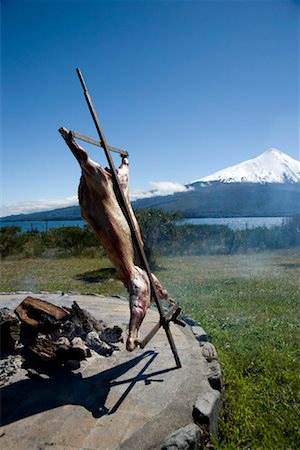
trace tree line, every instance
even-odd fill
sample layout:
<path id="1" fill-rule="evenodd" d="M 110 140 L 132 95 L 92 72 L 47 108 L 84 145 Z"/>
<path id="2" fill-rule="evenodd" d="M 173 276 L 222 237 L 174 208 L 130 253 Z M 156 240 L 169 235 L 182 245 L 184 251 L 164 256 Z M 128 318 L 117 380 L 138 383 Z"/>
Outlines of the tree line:
<path id="1" fill-rule="evenodd" d="M 300 246 L 300 213 L 288 219 L 280 226 L 275 226 L 271 228 L 261 227 L 243 230 L 233 230 L 223 225 L 199 225 L 183 224 L 180 213 L 167 213 L 158 209 L 150 208 L 136 211 L 136 216 L 141 228 L 146 254 L 151 264 L 155 266 L 156 258 L 160 256 L 191 255 L 203 255 L 232 254 L 241 252 L 270 250 Z M 16 226 L 0 227 L 0 253 L 3 258 L 13 256 L 21 258 L 28 257 L 57 257 L 69 255 L 74 256 L 100 257 L 105 255 L 104 249 L 97 242 L 91 229 L 87 224 L 84 228 L 76 227 L 62 227 L 43 232 L 34 229 L 26 233 L 21 234 L 21 228 Z"/>

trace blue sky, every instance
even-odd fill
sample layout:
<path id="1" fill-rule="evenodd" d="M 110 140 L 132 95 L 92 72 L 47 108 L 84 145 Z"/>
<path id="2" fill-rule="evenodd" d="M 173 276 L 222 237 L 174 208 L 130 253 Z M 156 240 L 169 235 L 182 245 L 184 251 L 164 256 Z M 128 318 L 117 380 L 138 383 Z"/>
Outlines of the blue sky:
<path id="1" fill-rule="evenodd" d="M 254 157 L 271 147 L 275 147 L 299 159 L 299 1 L 109 1 L 29 1 L 1 0 L 2 20 L 1 103 L 2 111 L 1 174 L 3 214 L 67 205 L 75 201 L 80 174 L 79 167 L 57 131 L 60 125 L 97 138 L 75 71 L 78 66 L 82 70 L 109 143 L 126 149 L 130 152 L 131 172 L 130 188 L 132 192 L 151 189 L 150 182 L 186 183 L 226 167 Z M 102 150 L 86 146 L 93 159 L 105 164 Z"/>

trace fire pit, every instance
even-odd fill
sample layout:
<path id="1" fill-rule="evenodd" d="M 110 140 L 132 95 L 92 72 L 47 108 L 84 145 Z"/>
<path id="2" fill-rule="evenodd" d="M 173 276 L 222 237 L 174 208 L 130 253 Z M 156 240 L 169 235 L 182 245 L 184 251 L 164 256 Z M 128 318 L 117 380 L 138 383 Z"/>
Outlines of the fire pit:
<path id="1" fill-rule="evenodd" d="M 92 352 L 107 357 L 111 356 L 113 352 L 120 349 L 119 344 L 123 342 L 122 329 L 118 326 L 108 327 L 102 320 L 98 320 L 85 309 L 81 308 L 75 300 L 70 307 L 66 306 L 61 307 L 47 301 L 35 297 L 27 296 L 17 307 L 14 311 L 7 308 L 0 309 L 1 351 L 2 356 L 0 376 L 0 385 L 8 382 L 12 375 L 22 367 L 28 369 L 28 374 L 37 374 L 36 370 L 44 373 L 62 367 L 66 367 L 70 369 L 76 369 L 80 368 L 80 362 L 92 356 Z"/>
<path id="2" fill-rule="evenodd" d="M 203 356 L 210 343 L 197 341 L 189 326 L 183 328 L 171 323 L 172 332 L 182 359 L 182 370 L 177 369 L 162 328 L 155 334 L 148 351 L 137 348 L 133 354 L 127 351 L 123 342 L 111 343 L 120 350 L 114 350 L 110 356 L 103 356 L 90 348 L 92 356 L 80 361 L 78 369 L 70 368 L 67 363 L 45 369 L 44 363 L 25 368 L 21 355 L 13 355 L 6 359 L 14 372 L 1 388 L 2 415 L 1 422 L 0 441 L 3 448 L 31 449 L 74 450 L 83 448 L 96 449 L 140 450 L 159 449 L 169 433 L 173 432 L 193 422 L 192 412 L 195 401 L 203 409 L 200 419 L 212 429 L 217 426 L 220 393 L 213 388 L 208 380 L 209 364 Z M 123 339 L 126 340 L 126 327 L 128 323 L 128 301 L 119 298 L 72 294 L 45 294 L 38 294 L 39 298 L 70 312 L 75 301 L 81 310 L 86 310 L 101 324 L 106 323 L 108 328 L 120 327 L 123 331 Z M 27 296 L 23 293 L 0 295 L 0 307 L 14 310 Z M 145 320 L 143 331 L 147 335 L 160 318 L 156 310 L 150 309 Z M 17 347 L 14 352 L 20 353 Z"/>

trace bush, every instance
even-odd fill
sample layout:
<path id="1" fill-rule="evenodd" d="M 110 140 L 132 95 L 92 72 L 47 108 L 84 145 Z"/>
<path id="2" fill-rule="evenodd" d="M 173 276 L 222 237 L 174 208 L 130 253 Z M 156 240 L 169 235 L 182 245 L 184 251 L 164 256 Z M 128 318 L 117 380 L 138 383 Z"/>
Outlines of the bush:
<path id="1" fill-rule="evenodd" d="M 83 229 L 77 226 L 75 227 L 65 227 L 53 229 L 44 234 L 43 238 L 43 242 L 46 248 L 56 248 L 62 251 L 60 252 L 65 253 L 75 256 L 81 255 L 84 251 L 86 253 L 89 248 L 97 248 L 99 245 L 90 229 L 86 225 Z"/>
<path id="2" fill-rule="evenodd" d="M 17 226 L 3 226 L 5 227 L 0 227 L 0 236 L 14 236 L 21 232 L 21 227 Z"/>
<path id="3" fill-rule="evenodd" d="M 300 245 L 300 213 L 289 218 L 283 227 L 285 232 L 287 241 L 290 247 L 291 246 L 296 246 Z"/>
<path id="4" fill-rule="evenodd" d="M 154 270 L 156 264 L 156 260 L 159 255 L 169 256 L 184 255 L 232 254 L 246 252 L 270 250 L 300 246 L 300 214 L 291 217 L 281 226 L 277 226 L 270 229 L 264 227 L 242 230 L 232 230 L 228 227 L 223 225 L 193 225 L 181 223 L 182 217 L 177 213 L 167 213 L 158 209 L 150 208 L 140 210 L 136 212 L 137 219 L 139 223 L 144 243 L 144 248 L 148 261 Z M 97 241 L 89 226 L 81 227 L 67 227 L 52 229 L 46 232 L 38 232 L 36 229 L 22 235 L 20 227 L 14 226 L 0 228 L 0 254 L 3 258 L 14 254 L 22 257 L 47 256 L 63 256 L 67 255 L 80 256 L 100 257 L 105 255 L 104 249 Z"/>
<path id="5" fill-rule="evenodd" d="M 19 254 L 23 251 L 26 241 L 26 237 L 20 233 L 21 231 L 21 227 L 15 226 L 6 226 L 0 228 L 0 253 L 1 257 L 5 257 L 9 255 Z"/>
<path id="6" fill-rule="evenodd" d="M 155 269 L 156 263 L 156 258 L 160 253 L 160 247 L 162 244 L 169 245 L 177 238 L 178 229 L 177 224 L 182 218 L 181 214 L 177 213 L 167 213 L 159 209 L 153 208 L 146 208 L 134 212 L 140 227 L 144 245 L 144 251 L 151 267 Z"/>
<path id="7" fill-rule="evenodd" d="M 27 257 L 59 256 L 68 255 L 77 256 L 81 255 L 90 256 L 102 256 L 105 254 L 103 249 L 99 245 L 90 229 L 86 225 L 83 229 L 79 227 L 64 227 L 50 230 L 46 232 L 39 232 L 35 230 L 22 234 L 20 233 L 21 227 L 4 227 L 0 228 L 0 252 L 2 257 L 12 256 Z"/>

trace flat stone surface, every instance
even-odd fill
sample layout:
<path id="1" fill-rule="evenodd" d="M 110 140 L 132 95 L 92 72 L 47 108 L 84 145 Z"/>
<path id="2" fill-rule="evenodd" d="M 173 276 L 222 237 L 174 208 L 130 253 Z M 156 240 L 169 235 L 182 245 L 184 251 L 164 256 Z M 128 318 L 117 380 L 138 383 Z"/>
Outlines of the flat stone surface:
<path id="1" fill-rule="evenodd" d="M 31 379 L 22 374 L 1 390 L 2 410 L 2 426 L 0 432 L 0 443 L 2 448 L 23 450 L 32 449 L 72 450 L 76 449 L 87 450 L 99 449 L 104 450 L 158 450 L 170 433 L 192 422 L 192 410 L 198 395 L 211 389 L 207 380 L 207 364 L 200 347 L 189 327 L 183 328 L 171 323 L 171 329 L 182 364 L 182 368 L 177 370 L 164 330 L 161 328 L 144 350 L 138 349 L 131 353 L 127 352 L 124 345 L 109 358 L 93 356 L 82 363 L 81 368 L 73 372 L 61 372 L 48 379 Z M 97 318 L 101 319 L 109 325 L 118 325 L 124 329 L 126 339 L 126 330 L 129 320 L 129 309 L 128 302 L 122 299 L 88 295 L 32 294 L 32 296 L 46 300 L 58 305 L 70 306 L 74 300 Z M 13 309 L 26 297 L 26 293 L 18 294 L 0 295 L 0 307 L 8 307 Z M 141 337 L 145 336 L 158 321 L 158 313 L 150 308 L 141 328 Z"/>

